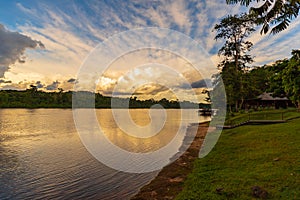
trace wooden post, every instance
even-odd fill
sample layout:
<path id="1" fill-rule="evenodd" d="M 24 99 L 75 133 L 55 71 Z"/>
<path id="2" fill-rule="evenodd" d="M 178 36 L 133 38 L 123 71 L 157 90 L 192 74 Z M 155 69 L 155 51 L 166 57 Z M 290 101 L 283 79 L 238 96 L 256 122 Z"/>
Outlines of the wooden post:
<path id="1" fill-rule="evenodd" d="M 283 121 L 283 112 L 281 112 L 281 118 Z"/>

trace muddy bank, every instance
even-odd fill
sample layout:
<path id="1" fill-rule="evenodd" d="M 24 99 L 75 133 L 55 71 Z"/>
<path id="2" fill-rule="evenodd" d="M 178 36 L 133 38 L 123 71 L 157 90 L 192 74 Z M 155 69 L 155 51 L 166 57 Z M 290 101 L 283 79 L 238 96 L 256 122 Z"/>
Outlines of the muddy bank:
<path id="1" fill-rule="evenodd" d="M 147 200 L 151 199 L 155 200 L 155 199 L 159 200 L 166 199 L 174 199 L 178 193 L 182 190 L 184 185 L 184 181 L 189 173 L 193 170 L 193 164 L 194 160 L 198 157 L 199 150 L 201 146 L 207 132 L 209 123 L 200 123 L 198 127 L 197 133 L 191 145 L 184 154 L 183 154 L 174 162 L 163 168 L 159 173 L 156 178 L 152 180 L 149 184 L 145 186 L 140 190 L 138 194 L 137 194 L 130 199 L 135 200 Z M 197 128 L 197 125 L 194 125 L 189 128 Z"/>

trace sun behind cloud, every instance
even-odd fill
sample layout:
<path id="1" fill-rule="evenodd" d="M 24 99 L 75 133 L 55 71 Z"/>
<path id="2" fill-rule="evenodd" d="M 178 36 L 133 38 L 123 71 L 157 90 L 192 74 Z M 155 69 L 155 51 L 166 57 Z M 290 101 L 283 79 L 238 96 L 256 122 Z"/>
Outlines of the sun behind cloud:
<path id="1" fill-rule="evenodd" d="M 86 58 L 97 45 L 117 33 L 134 29 L 146 27 L 155 27 L 166 28 L 183 33 L 197 41 L 208 54 L 211 61 L 217 66 L 219 60 L 217 52 L 223 42 L 213 40 L 215 35 L 212 30 L 215 24 L 219 22 L 221 18 L 230 14 L 236 14 L 246 9 L 238 5 L 234 6 L 225 4 L 223 0 L 205 1 L 184 0 L 164 1 L 84 1 L 80 2 L 70 1 L 33 1 L 25 0 L 21 2 L 5 2 L 1 8 L 12 12 L 2 12 L 0 16 L 2 20 L 0 27 L 0 39 L 8 44 L 0 47 L 0 88 L 5 89 L 26 89 L 32 84 L 38 84 L 42 90 L 63 88 L 65 90 L 71 90 L 74 82 L 67 82 L 71 79 L 75 79 L 79 69 Z M 110 94 L 119 77 L 134 67 L 152 61 L 165 63 L 177 70 L 191 83 L 202 81 L 202 77 L 197 75 L 185 61 L 157 50 L 144 51 L 121 58 L 112 64 L 109 69 L 99 81 L 97 90 L 105 94 Z M 300 29 L 299 22 L 295 20 L 291 23 L 290 28 L 275 36 L 261 36 L 258 31 L 249 38 L 255 44 L 251 53 L 255 58 L 254 66 L 266 64 L 285 57 L 289 57 L 289 51 L 299 48 L 300 44 L 298 37 Z M 174 78 L 168 76 L 168 81 L 172 82 Z M 177 88 L 183 92 L 182 86 Z M 200 88 L 193 88 L 200 92 Z"/>

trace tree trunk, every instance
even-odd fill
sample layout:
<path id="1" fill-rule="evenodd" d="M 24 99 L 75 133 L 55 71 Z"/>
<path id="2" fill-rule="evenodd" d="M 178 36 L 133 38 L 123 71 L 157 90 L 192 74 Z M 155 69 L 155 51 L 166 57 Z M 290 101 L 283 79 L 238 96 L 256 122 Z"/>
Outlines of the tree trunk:
<path id="1" fill-rule="evenodd" d="M 235 111 L 238 112 L 239 108 L 239 106 L 238 99 L 235 104 Z"/>
<path id="2" fill-rule="evenodd" d="M 235 53 L 234 57 L 235 61 L 235 66 L 237 73 L 238 71 L 238 66 L 239 62 L 238 64 L 239 52 L 239 46 L 237 42 L 237 38 L 236 34 L 234 38 L 235 46 Z"/>
<path id="3" fill-rule="evenodd" d="M 242 96 L 241 102 L 239 108 L 241 110 L 243 106 L 244 102 L 244 98 Z"/>

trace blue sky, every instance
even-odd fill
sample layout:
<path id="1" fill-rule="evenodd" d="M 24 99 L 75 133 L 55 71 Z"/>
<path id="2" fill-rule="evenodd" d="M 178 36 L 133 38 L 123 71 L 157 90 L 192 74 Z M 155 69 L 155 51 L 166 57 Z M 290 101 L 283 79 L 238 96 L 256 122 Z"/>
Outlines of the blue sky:
<path id="1" fill-rule="evenodd" d="M 6 31 L 17 32 L 35 41 L 40 41 L 46 48 L 24 48 L 24 62 L 9 63 L 9 66 L 2 69 L 3 75 L 0 87 L 4 88 L 25 88 L 29 85 L 38 81 L 42 88 L 51 88 L 62 87 L 66 89 L 72 89 L 72 81 L 76 76 L 83 61 L 98 44 L 113 35 L 128 30 L 145 27 L 153 27 L 168 28 L 185 34 L 198 42 L 209 55 L 211 60 L 214 64 L 218 63 L 217 51 L 223 42 L 214 40 L 215 32 L 211 32 L 214 26 L 221 18 L 230 14 L 236 14 L 246 9 L 239 6 L 226 5 L 224 0 L 213 0 L 209 1 L 201 0 L 156 0 L 152 1 L 132 0 L 85 0 L 39 0 L 14 0 L 8 1 L 0 0 L 0 23 L 5 27 Z M 300 31 L 299 20 L 294 20 L 288 30 L 274 36 L 269 35 L 261 36 L 258 29 L 249 39 L 255 44 L 251 54 L 255 56 L 255 65 L 267 64 L 278 59 L 289 57 L 292 49 L 298 49 L 300 45 L 299 35 Z M 98 90 L 111 90 L 123 72 L 117 68 L 111 67 L 115 69 L 99 80 L 103 87 Z M 182 70 L 190 82 L 200 81 L 200 76 L 193 77 L 192 73 Z M 126 64 L 123 63 L 122 69 L 126 72 Z M 132 67 L 127 60 L 128 68 Z M 185 68 L 183 65 L 177 68 Z"/>

